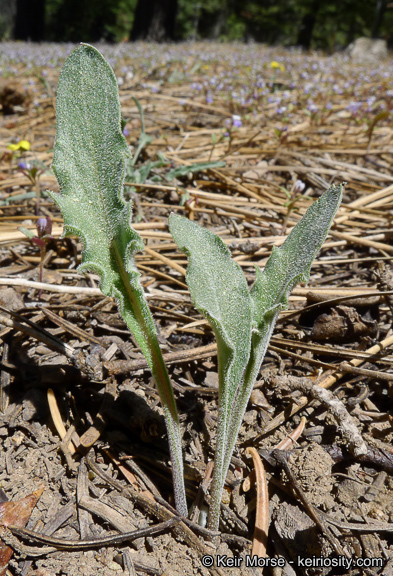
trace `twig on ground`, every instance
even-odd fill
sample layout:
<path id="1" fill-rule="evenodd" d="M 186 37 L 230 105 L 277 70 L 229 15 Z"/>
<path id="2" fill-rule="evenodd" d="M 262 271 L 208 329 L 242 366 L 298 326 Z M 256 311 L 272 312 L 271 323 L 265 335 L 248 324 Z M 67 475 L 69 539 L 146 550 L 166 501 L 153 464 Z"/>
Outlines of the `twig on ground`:
<path id="1" fill-rule="evenodd" d="M 311 396 L 324 404 L 335 418 L 339 425 L 339 429 L 342 435 L 345 439 L 351 452 L 357 457 L 367 454 L 367 446 L 362 437 L 353 419 L 348 412 L 345 406 L 339 399 L 335 397 L 333 393 L 312 382 L 309 378 L 305 378 L 290 376 L 277 376 L 272 379 L 273 384 L 286 387 L 295 390 L 300 390 L 304 393 Z"/>
<path id="2" fill-rule="evenodd" d="M 88 550 L 105 546 L 115 546 L 144 537 L 153 535 L 175 526 L 180 522 L 180 518 L 173 518 L 154 526 L 128 532 L 87 540 L 70 540 L 44 535 L 37 532 L 8 525 L 8 529 L 15 535 L 33 542 L 40 542 L 54 547 L 48 550 L 52 552 L 55 550 Z"/>
<path id="3" fill-rule="evenodd" d="M 291 408 L 290 413 L 286 412 L 282 412 L 268 423 L 262 435 L 258 439 L 276 428 L 285 422 L 287 418 L 291 417 L 305 407 L 308 403 L 308 399 L 305 397 L 299 399 L 299 402 Z M 325 389 L 329 388 L 343 376 L 343 372 L 338 371 L 327 375 L 319 381 L 318 386 Z M 379 354 L 383 350 L 393 344 L 393 336 L 390 336 L 383 340 L 376 345 L 366 350 L 366 354 L 373 355 Z M 365 362 L 364 358 L 350 360 L 349 364 L 356 367 Z"/>
<path id="4" fill-rule="evenodd" d="M 267 481 L 263 464 L 261 459 L 256 449 L 249 446 L 245 451 L 252 456 L 254 464 L 256 480 L 256 489 L 257 493 L 256 512 L 254 535 L 252 550 L 252 556 L 265 557 L 267 544 L 269 520 L 269 505 Z"/>

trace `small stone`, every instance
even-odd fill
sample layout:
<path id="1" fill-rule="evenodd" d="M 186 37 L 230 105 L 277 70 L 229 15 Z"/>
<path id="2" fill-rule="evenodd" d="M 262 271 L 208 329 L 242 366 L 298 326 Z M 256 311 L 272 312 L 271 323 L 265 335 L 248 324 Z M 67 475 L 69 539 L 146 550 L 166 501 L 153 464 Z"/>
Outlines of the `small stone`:
<path id="1" fill-rule="evenodd" d="M 179 194 L 175 191 L 174 190 L 170 192 L 170 201 L 173 203 L 178 204 L 180 199 Z"/>
<path id="2" fill-rule="evenodd" d="M 211 388 L 218 389 L 219 386 L 218 375 L 216 372 L 213 372 L 207 371 L 204 383 L 204 385 L 209 387 Z"/>
<path id="3" fill-rule="evenodd" d="M 385 40 L 381 39 L 374 39 L 365 37 L 361 37 L 356 39 L 353 43 L 349 45 L 347 49 L 352 59 L 359 62 L 371 64 L 380 62 L 388 56 L 387 44 Z"/>
<path id="4" fill-rule="evenodd" d="M 24 302 L 22 296 L 16 292 L 14 288 L 8 287 L 10 288 L 4 288 L 0 290 L 0 305 L 12 311 L 18 311 L 24 307 Z"/>

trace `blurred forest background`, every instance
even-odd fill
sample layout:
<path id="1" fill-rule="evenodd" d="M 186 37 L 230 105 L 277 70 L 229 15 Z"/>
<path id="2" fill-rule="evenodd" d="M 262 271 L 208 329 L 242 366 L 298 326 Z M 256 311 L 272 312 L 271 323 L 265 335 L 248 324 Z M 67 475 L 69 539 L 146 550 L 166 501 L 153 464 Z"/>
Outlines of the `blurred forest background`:
<path id="1" fill-rule="evenodd" d="M 288 46 L 300 46 L 306 49 L 319 49 L 330 52 L 344 47 L 360 36 L 386 39 L 389 46 L 393 46 L 393 3 L 386 0 L 342 0 L 334 2 L 329 0 L 0 0 L 0 40 L 19 40 L 69 42 L 95 42 L 99 41 L 118 42 L 139 40 L 156 41 L 176 41 L 199 40 L 255 42 Z"/>

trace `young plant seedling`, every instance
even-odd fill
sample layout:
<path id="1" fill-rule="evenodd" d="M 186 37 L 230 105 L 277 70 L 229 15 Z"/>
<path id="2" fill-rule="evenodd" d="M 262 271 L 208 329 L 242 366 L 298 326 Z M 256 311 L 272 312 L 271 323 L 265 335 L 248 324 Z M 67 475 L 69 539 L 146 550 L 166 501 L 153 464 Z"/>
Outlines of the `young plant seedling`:
<path id="1" fill-rule="evenodd" d="M 31 240 L 33 244 L 37 245 L 40 249 L 39 281 L 43 282 L 44 259 L 45 257 L 47 245 L 48 242 L 54 238 L 51 236 L 52 228 L 52 221 L 50 217 L 39 217 L 36 223 L 36 227 L 37 233 L 36 235 L 30 230 L 23 227 L 18 227 L 19 230 L 24 234 Z M 40 289 L 38 293 L 38 298 L 41 298 L 42 291 Z"/>
<path id="2" fill-rule="evenodd" d="M 288 295 L 298 282 L 307 282 L 311 265 L 327 234 L 341 201 L 343 187 L 332 185 L 307 211 L 303 218 L 293 229 L 281 248 L 274 248 L 263 272 L 256 267 L 256 280 L 250 291 L 240 266 L 232 260 L 230 252 L 219 236 L 179 215 L 171 214 L 169 220 L 170 230 L 180 250 L 187 254 L 189 261 L 186 278 L 194 304 L 209 322 L 214 332 L 217 342 L 219 387 L 217 436 L 208 525 L 211 530 L 218 530 L 221 499 L 226 476 L 244 414 L 279 313 L 288 306 Z"/>
<path id="3" fill-rule="evenodd" d="M 175 501 L 177 509 L 182 515 L 187 516 L 187 510 L 183 474 L 181 438 L 177 411 L 172 387 L 159 345 L 155 326 L 140 281 L 134 258 L 135 253 L 144 249 L 143 240 L 131 226 L 132 204 L 124 200 L 123 193 L 126 160 L 131 155 L 121 129 L 121 117 L 116 78 L 110 66 L 96 49 L 88 45 L 81 45 L 67 58 L 59 78 L 56 112 L 57 118 L 57 129 L 53 167 L 62 192 L 50 194 L 64 215 L 64 236 L 75 235 L 81 238 L 84 246 L 80 271 L 93 271 L 101 277 L 101 292 L 116 299 L 122 316 L 138 343 L 152 371 L 163 406 L 168 434 L 173 473 Z"/>
<path id="4" fill-rule="evenodd" d="M 109 65 L 97 50 L 87 45 L 80 45 L 66 60 L 59 79 L 57 99 L 57 131 L 53 167 L 61 189 L 61 193 L 49 193 L 64 215 L 64 236 L 75 235 L 81 238 L 84 246 L 80 271 L 92 270 L 101 277 L 101 291 L 117 301 L 121 313 L 145 356 L 154 376 L 164 409 L 172 463 L 176 507 L 182 515 L 187 516 L 183 471 L 180 428 L 172 386 L 159 346 L 154 323 L 144 295 L 134 257 L 135 253 L 144 249 L 143 241 L 131 225 L 132 203 L 124 201 L 123 188 L 126 162 L 129 152 L 121 127 L 120 107 L 115 76 Z M 170 215 L 170 228 L 177 244 L 189 257 L 187 280 L 195 306 L 209 320 L 217 339 L 219 379 L 219 413 L 216 450 L 208 528 L 218 529 L 221 497 L 228 468 L 243 417 L 278 315 L 288 304 L 288 295 L 298 281 L 307 281 L 312 262 L 327 234 L 341 200 L 342 186 L 333 186 L 310 207 L 303 218 L 294 228 L 280 249 L 275 248 L 263 272 L 256 268 L 256 281 L 250 291 L 239 265 L 232 260 L 229 250 L 218 236 L 181 216 Z"/>

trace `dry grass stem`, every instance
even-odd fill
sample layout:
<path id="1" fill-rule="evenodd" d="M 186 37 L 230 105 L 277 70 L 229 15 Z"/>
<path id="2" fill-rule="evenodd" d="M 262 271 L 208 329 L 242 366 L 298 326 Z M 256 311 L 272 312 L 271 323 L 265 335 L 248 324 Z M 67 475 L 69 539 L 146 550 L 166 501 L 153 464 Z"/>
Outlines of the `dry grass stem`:
<path id="1" fill-rule="evenodd" d="M 247 453 L 252 456 L 255 471 L 257 498 L 256 509 L 256 516 L 252 552 L 252 556 L 256 556 L 264 558 L 266 555 L 266 550 L 268 534 L 269 520 L 269 503 L 267 482 L 264 467 L 261 459 L 256 449 L 249 446 L 246 450 Z"/>

